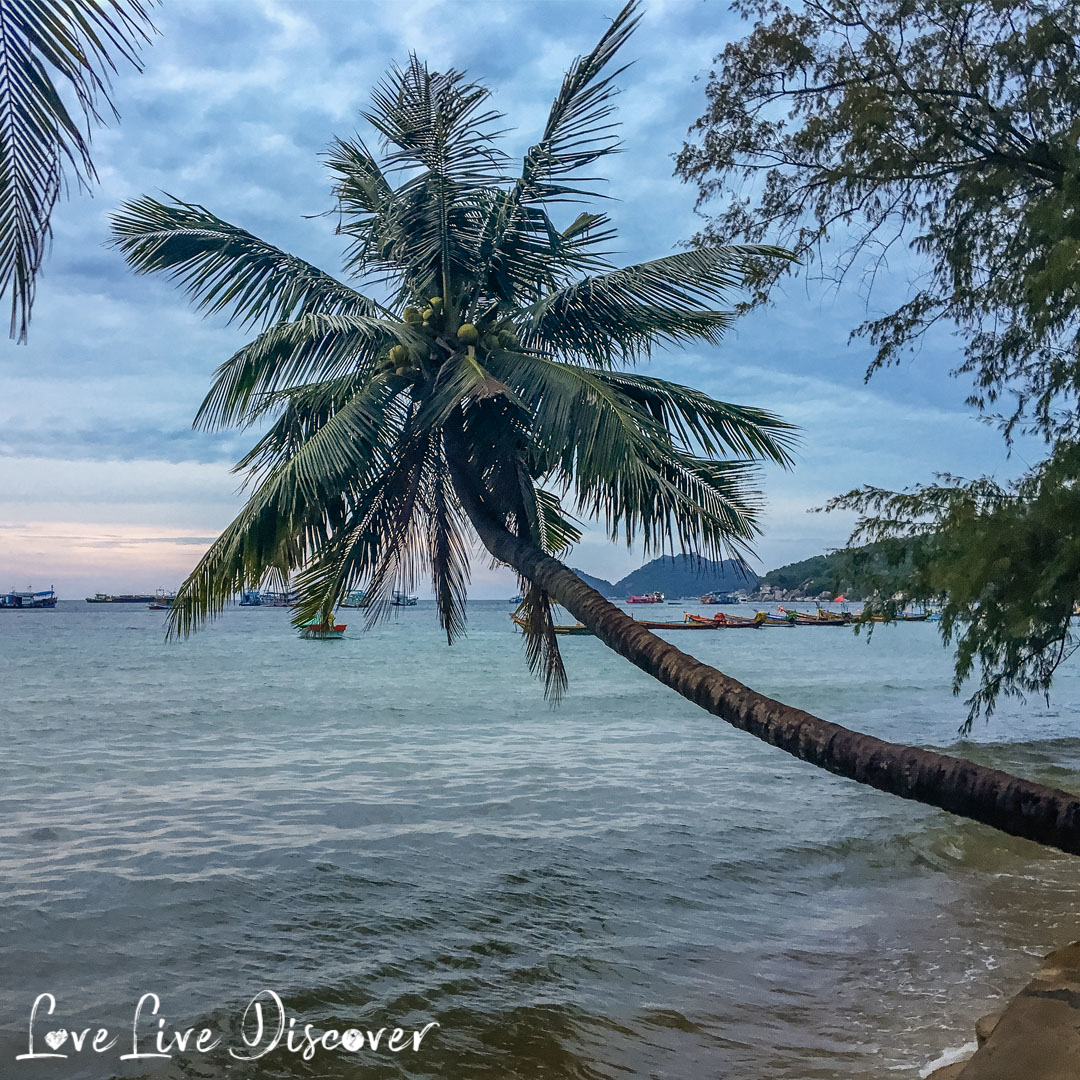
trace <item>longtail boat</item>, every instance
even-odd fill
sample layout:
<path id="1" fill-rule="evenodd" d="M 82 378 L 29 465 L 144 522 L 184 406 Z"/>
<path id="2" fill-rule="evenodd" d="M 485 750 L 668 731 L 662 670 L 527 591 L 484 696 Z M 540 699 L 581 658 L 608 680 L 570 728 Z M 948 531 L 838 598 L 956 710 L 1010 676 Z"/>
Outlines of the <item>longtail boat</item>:
<path id="1" fill-rule="evenodd" d="M 790 615 L 786 614 L 774 614 L 762 611 L 758 611 L 755 619 L 760 625 L 768 627 L 792 627 L 796 625 L 794 618 Z"/>
<path id="2" fill-rule="evenodd" d="M 681 622 L 671 622 L 644 620 L 635 620 L 636 624 L 651 630 L 713 630 L 722 628 L 723 624 L 704 618 L 701 622 L 685 620 Z"/>
<path id="3" fill-rule="evenodd" d="M 715 630 L 724 628 L 727 623 L 699 617 L 695 619 L 687 619 L 681 622 L 673 622 L 649 620 L 635 620 L 636 624 L 650 630 L 657 631 L 682 630 Z M 555 634 L 582 636 L 591 635 L 591 631 L 581 623 L 573 625 L 557 625 L 553 627 Z M 511 618 L 520 628 L 525 629 L 525 621 L 512 613 Z M 756 623 L 746 620 L 746 625 L 750 627 L 756 627 Z"/>
<path id="4" fill-rule="evenodd" d="M 554 625 L 553 629 L 556 634 L 575 636 L 591 636 L 592 632 L 583 624 L 580 623 L 571 625 Z M 515 613 L 510 613 L 510 618 L 517 626 L 523 630 L 527 629 L 527 621 Z"/>
<path id="5" fill-rule="evenodd" d="M 820 617 L 835 620 L 839 620 L 846 624 L 850 624 L 861 616 L 861 611 L 854 613 L 846 609 L 839 612 L 834 612 L 826 611 L 818 607 L 817 612 Z"/>
<path id="6" fill-rule="evenodd" d="M 820 608 L 817 614 L 781 608 L 780 612 L 790 618 L 795 625 L 816 625 L 839 626 L 845 625 L 845 620 L 837 614 L 834 618 L 833 613 L 822 612 Z"/>
<path id="7" fill-rule="evenodd" d="M 757 619 L 750 619 L 718 612 L 711 617 L 703 616 L 687 612 L 683 616 L 688 623 L 699 624 L 717 625 L 721 628 L 760 628 L 761 624 Z"/>

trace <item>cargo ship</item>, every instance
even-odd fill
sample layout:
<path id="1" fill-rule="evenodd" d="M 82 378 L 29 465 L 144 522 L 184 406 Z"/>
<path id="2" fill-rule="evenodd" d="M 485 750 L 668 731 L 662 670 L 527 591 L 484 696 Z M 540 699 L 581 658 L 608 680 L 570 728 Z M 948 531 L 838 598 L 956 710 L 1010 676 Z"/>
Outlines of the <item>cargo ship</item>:
<path id="1" fill-rule="evenodd" d="M 35 592 L 30 590 L 22 591 L 13 590 L 0 594 L 0 610 L 21 610 L 55 608 L 57 601 L 54 589 L 49 589 Z"/>
<path id="2" fill-rule="evenodd" d="M 149 594 L 125 594 L 115 595 L 98 593 L 93 597 L 86 597 L 86 603 L 135 603 L 146 604 L 153 603 L 156 599 L 155 595 Z"/>

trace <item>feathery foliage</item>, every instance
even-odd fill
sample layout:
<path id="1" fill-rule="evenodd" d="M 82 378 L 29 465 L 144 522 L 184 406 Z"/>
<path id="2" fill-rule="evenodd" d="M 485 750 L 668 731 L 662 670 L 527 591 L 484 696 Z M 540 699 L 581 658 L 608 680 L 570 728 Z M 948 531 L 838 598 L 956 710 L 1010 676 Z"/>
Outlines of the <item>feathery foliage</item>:
<path id="1" fill-rule="evenodd" d="M 739 285 L 749 260 L 784 255 L 775 248 L 706 247 L 637 266 L 615 268 L 602 250 L 613 235 L 604 214 L 582 211 L 560 228 L 562 204 L 590 199 L 592 178 L 583 172 L 619 147 L 613 133 L 614 57 L 637 22 L 638 0 L 631 0 L 593 51 L 571 66 L 542 133 L 514 177 L 496 141 L 503 118 L 491 107 L 489 91 L 457 72 L 433 73 L 415 56 L 381 80 L 363 116 L 378 135 L 378 155 L 359 138 L 335 141 L 327 155 L 345 247 L 346 284 L 190 203 L 140 198 L 114 217 L 114 243 L 138 273 L 165 273 L 202 309 L 258 330 L 257 336 L 220 367 L 196 421 L 206 426 L 271 423 L 238 468 L 250 486 L 249 501 L 182 586 L 173 609 L 171 629 L 184 634 L 272 572 L 299 586 L 296 621 L 328 616 L 346 592 L 365 586 L 370 620 L 384 615 L 393 590 L 429 579 L 449 642 L 462 632 L 473 536 L 459 484 L 465 483 L 503 528 L 548 553 L 561 553 L 580 538 L 577 517 L 597 517 L 612 537 L 662 550 L 688 549 L 709 557 L 746 553 L 757 531 L 753 462 L 763 459 L 788 465 L 793 429 L 770 413 L 714 400 L 691 388 L 621 370 L 663 345 L 719 341 L 732 316 L 718 305 Z M 527 660 L 557 699 L 567 680 L 553 630 L 550 596 L 523 580 Z M 465 447 L 463 470 L 452 467 L 448 442 Z"/>
<path id="2" fill-rule="evenodd" d="M 1080 428 L 1080 290 L 1077 271 L 1080 213 L 1080 6 L 1079 0 L 926 0 L 824 0 L 790 7 L 774 0 L 736 0 L 735 10 L 754 25 L 747 37 L 727 44 L 705 89 L 709 104 L 678 160 L 679 174 L 698 185 L 701 203 L 718 197 L 726 201 L 698 239 L 705 244 L 778 235 L 808 261 L 827 256 L 836 276 L 855 273 L 869 292 L 894 251 L 906 246 L 917 256 L 904 303 L 856 329 L 878 348 L 869 370 L 899 362 L 936 324 L 954 324 L 964 335 L 964 354 L 956 372 L 972 378 L 970 402 L 980 409 L 1014 399 L 1002 420 L 1007 434 L 1029 425 L 1049 439 L 1076 438 Z M 791 265 L 774 262 L 758 267 L 756 299 L 765 300 L 769 285 Z"/>
<path id="3" fill-rule="evenodd" d="M 863 575 L 868 585 L 880 585 L 880 594 L 865 611 L 892 615 L 907 602 L 941 603 L 941 629 L 946 642 L 955 642 L 954 693 L 975 673 L 980 683 L 968 700 L 969 712 L 961 731 L 967 734 L 979 713 L 990 716 L 1000 695 L 1020 697 L 1027 693 L 1049 694 L 1055 672 L 1080 644 L 1071 619 L 1080 599 L 1080 447 L 1071 443 L 1011 485 L 1002 485 L 987 476 L 971 482 L 948 476 L 899 494 L 867 486 L 832 500 L 828 508 L 854 509 L 862 514 L 854 538 L 875 541 L 875 551 L 885 559 L 876 584 L 872 575 Z"/>
<path id="4" fill-rule="evenodd" d="M 926 0 L 823 0 L 792 6 L 773 0 L 736 0 L 735 9 L 754 24 L 745 37 L 727 44 L 707 85 L 708 106 L 678 160 L 678 172 L 698 185 L 701 202 L 721 197 L 725 202 L 698 239 L 710 243 L 777 235 L 808 260 L 827 258 L 837 278 L 858 274 L 867 293 L 890 278 L 883 273 L 895 251 L 907 247 L 915 263 L 902 304 L 853 330 L 877 348 L 866 376 L 918 348 L 932 328 L 953 325 L 962 341 L 962 356 L 953 374 L 972 379 L 968 402 L 1001 427 L 1008 442 L 1018 432 L 1038 433 L 1048 445 L 1047 458 L 1016 485 L 946 478 L 898 493 L 865 487 L 831 503 L 864 514 L 856 537 L 882 537 L 895 558 L 879 582 L 885 595 L 911 599 L 947 595 L 941 627 L 947 641 L 956 642 L 956 685 L 977 674 L 971 714 L 990 712 L 1000 693 L 1044 691 L 1072 645 L 1067 619 L 1077 599 L 1069 493 L 1079 479 L 1080 412 L 1080 4 L 1075 0 Z M 757 301 L 791 265 L 773 262 L 754 271 L 752 286 Z"/>

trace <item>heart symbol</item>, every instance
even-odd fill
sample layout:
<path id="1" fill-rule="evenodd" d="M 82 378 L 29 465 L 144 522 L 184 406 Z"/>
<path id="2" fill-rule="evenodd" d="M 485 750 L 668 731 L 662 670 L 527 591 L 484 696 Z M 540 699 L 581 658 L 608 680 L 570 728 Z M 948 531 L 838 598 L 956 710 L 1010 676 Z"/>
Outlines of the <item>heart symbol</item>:
<path id="1" fill-rule="evenodd" d="M 342 1034 L 341 1043 L 345 1050 L 351 1052 L 355 1052 L 363 1046 L 364 1038 L 363 1033 L 355 1029 L 348 1029 Z"/>
<path id="2" fill-rule="evenodd" d="M 44 1038 L 46 1043 L 52 1050 L 56 1050 L 65 1043 L 68 1037 L 68 1032 L 64 1029 L 59 1029 L 45 1034 Z"/>

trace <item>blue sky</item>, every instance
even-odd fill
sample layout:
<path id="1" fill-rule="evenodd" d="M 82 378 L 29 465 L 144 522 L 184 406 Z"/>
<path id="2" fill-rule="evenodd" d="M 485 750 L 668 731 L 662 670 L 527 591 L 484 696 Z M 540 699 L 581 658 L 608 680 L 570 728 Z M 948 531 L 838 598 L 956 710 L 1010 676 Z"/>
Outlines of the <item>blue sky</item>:
<path id="1" fill-rule="evenodd" d="M 94 133 L 94 158 L 102 182 L 91 197 L 74 191 L 54 215 L 55 241 L 38 289 L 28 345 L 0 344 L 0 587 L 54 584 L 65 598 L 103 590 L 174 588 L 241 504 L 231 466 L 252 435 L 193 433 L 189 424 L 217 365 L 246 340 L 220 318 L 203 319 L 167 280 L 132 276 L 120 256 L 107 248 L 108 214 L 126 199 L 165 192 L 196 203 L 329 271 L 340 270 L 341 246 L 333 232 L 329 177 L 319 158 L 333 137 L 365 132 L 358 112 L 386 67 L 415 51 L 434 68 L 459 67 L 491 88 L 511 127 L 504 148 L 516 157 L 538 133 L 567 64 L 594 44 L 619 6 L 610 0 L 302 0 L 169 0 L 154 13 L 159 35 L 145 53 L 145 72 L 121 71 L 113 89 L 122 120 Z M 881 279 L 870 308 L 854 285 L 832 289 L 800 276 L 785 283 L 772 307 L 744 318 L 721 347 L 670 352 L 653 358 L 649 372 L 702 388 L 717 398 L 770 408 L 804 429 L 794 471 L 767 470 L 759 570 L 843 544 L 851 519 L 806 512 L 832 495 L 863 483 L 901 487 L 943 470 L 963 475 L 1017 472 L 1024 459 L 1008 459 L 1000 437 L 962 405 L 967 386 L 946 376 L 959 357 L 959 343 L 946 332 L 925 343 L 917 357 L 862 384 L 870 348 L 847 340 L 852 327 L 900 297 L 916 267 L 900 256 Z M 620 263 L 665 255 L 686 242 L 699 226 L 692 189 L 673 176 L 673 157 L 704 104 L 704 82 L 714 56 L 746 27 L 715 0 L 649 0 L 642 23 L 623 54 L 635 64 L 621 77 L 619 108 L 625 152 L 608 160 L 610 212 L 620 233 Z M 569 560 L 591 573 L 614 579 L 641 564 L 642 552 L 612 545 L 592 531 Z M 477 559 L 473 596 L 506 596 L 513 578 Z"/>

